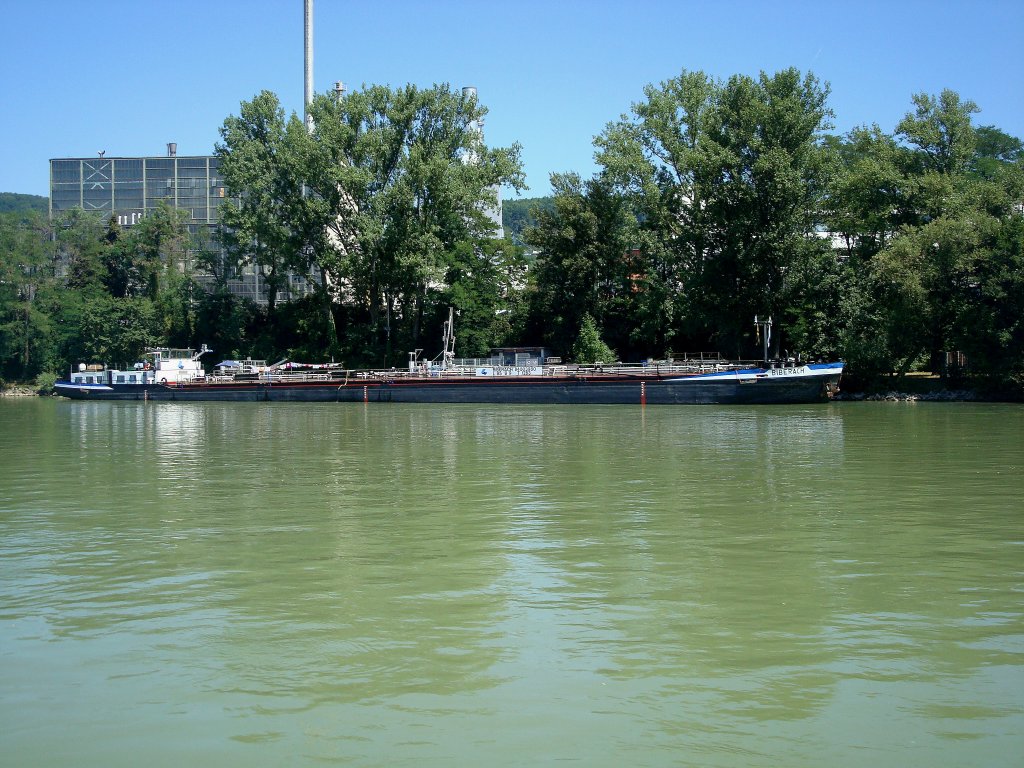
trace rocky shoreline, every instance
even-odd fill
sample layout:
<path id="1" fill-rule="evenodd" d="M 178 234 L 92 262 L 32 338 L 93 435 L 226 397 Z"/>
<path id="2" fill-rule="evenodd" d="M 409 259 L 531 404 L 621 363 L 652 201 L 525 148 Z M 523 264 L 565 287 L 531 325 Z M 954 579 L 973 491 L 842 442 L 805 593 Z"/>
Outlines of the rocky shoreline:
<path id="1" fill-rule="evenodd" d="M 0 390 L 0 397 L 18 397 L 39 396 L 44 394 L 29 386 L 15 385 Z"/>
<path id="2" fill-rule="evenodd" d="M 974 402 L 982 400 L 973 390 L 938 390 L 933 392 L 921 393 L 908 393 L 892 391 L 884 393 L 844 392 L 840 391 L 831 400 L 838 402 L 877 402 L 881 401 L 896 402 Z"/>

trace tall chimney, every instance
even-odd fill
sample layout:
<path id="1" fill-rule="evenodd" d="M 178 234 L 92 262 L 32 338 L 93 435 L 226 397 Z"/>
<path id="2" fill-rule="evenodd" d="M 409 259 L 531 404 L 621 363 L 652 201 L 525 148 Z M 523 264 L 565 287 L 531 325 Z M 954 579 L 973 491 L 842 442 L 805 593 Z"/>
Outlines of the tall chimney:
<path id="1" fill-rule="evenodd" d="M 309 109 L 313 99 L 313 0 L 304 0 L 304 42 L 305 64 L 304 93 L 305 115 L 305 122 L 308 130 L 312 133 L 313 125 L 312 118 Z"/>
<path id="2" fill-rule="evenodd" d="M 167 143 L 167 157 L 176 157 L 177 144 L 173 142 L 169 142 L 171 143 Z"/>

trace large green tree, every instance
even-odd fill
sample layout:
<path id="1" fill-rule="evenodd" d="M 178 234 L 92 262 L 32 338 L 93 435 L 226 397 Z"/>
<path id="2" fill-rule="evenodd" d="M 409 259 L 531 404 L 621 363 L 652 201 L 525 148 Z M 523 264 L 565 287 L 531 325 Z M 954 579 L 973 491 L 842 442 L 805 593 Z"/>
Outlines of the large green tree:
<path id="1" fill-rule="evenodd" d="M 137 361 L 146 348 L 160 344 L 165 340 L 155 334 L 154 310 L 152 301 L 146 298 L 115 298 L 108 295 L 89 296 L 78 293 L 64 295 L 54 314 L 60 319 L 60 355 L 66 366 L 80 361 L 120 367 Z"/>
<path id="2" fill-rule="evenodd" d="M 1022 189 L 1019 141 L 991 127 L 975 129 L 971 121 L 979 107 L 948 89 L 938 96 L 914 95 L 912 108 L 889 137 L 876 128 L 854 130 L 837 148 L 839 167 L 830 197 L 830 225 L 844 240 L 849 269 L 846 278 L 841 351 L 852 364 L 854 372 L 867 378 L 888 372 L 902 374 L 923 363 L 936 373 L 946 373 L 949 353 L 968 350 L 979 371 L 1013 359 L 1012 345 L 999 343 L 1010 338 L 994 331 L 995 317 L 1006 317 L 992 310 L 992 296 L 1003 296 L 1012 303 L 1014 295 L 1012 238 L 1005 234 L 1019 220 Z M 985 352 L 975 341 L 986 338 Z"/>
<path id="3" fill-rule="evenodd" d="M 244 265 L 252 265 L 262 278 L 271 317 L 274 313 L 279 296 L 286 290 L 289 271 L 306 277 L 311 266 L 307 249 L 294 220 L 295 210 L 304 195 L 304 169 L 301 161 L 305 129 L 296 114 L 286 117 L 276 95 L 264 90 L 250 101 L 241 103 L 240 114 L 226 118 L 220 132 L 222 140 L 215 148 L 228 197 L 220 206 L 221 242 L 229 263 L 226 268 L 214 266 L 217 273 L 230 274 Z"/>
<path id="4" fill-rule="evenodd" d="M 523 180 L 518 146 L 491 149 L 483 143 L 481 125 L 487 110 L 472 95 L 453 91 L 445 84 L 423 89 L 410 85 L 397 89 L 375 86 L 337 98 L 322 96 L 314 101 L 308 217 L 317 225 L 308 229 L 326 236 L 313 248 L 348 300 L 365 309 L 387 353 L 394 341 L 421 347 L 424 318 L 436 314 L 437 302 L 443 298 L 446 272 L 454 266 L 468 272 L 485 267 L 480 244 L 494 235 L 494 223 L 488 214 L 501 184 L 522 188 Z"/>
<path id="5" fill-rule="evenodd" d="M 631 261 L 632 250 L 637 238 L 636 217 L 626 198 L 601 177 L 583 181 L 577 174 L 553 174 L 551 182 L 554 193 L 553 207 L 536 211 L 536 225 L 525 230 L 525 238 L 538 252 L 533 278 L 531 327 L 557 354 L 568 355 L 583 326 L 584 318 L 604 329 L 615 346 L 628 354 L 639 319 L 635 290 L 642 268 Z M 649 297 L 655 288 L 651 286 L 644 298 Z"/>
<path id="6" fill-rule="evenodd" d="M 109 234 L 109 220 L 94 212 L 86 212 L 78 207 L 59 214 L 53 221 L 54 233 L 58 257 L 63 265 L 67 286 L 72 289 L 93 294 L 108 290 L 108 270 L 106 262 L 107 251 L 110 247 Z"/>
<path id="7" fill-rule="evenodd" d="M 162 205 L 134 228 L 122 230 L 113 219 L 75 209 L 56 218 L 51 225 L 38 216 L 0 223 L 0 363 L 3 375 L 29 381 L 42 373 L 63 372 L 73 362 L 131 363 L 149 346 L 163 344 L 189 345 L 192 334 L 192 285 L 186 270 L 190 242 L 184 213 Z"/>
<path id="8" fill-rule="evenodd" d="M 960 316 L 962 335 L 960 339 L 961 348 L 967 353 L 972 370 L 986 381 L 988 387 L 1002 394 L 1024 397 L 1024 216 L 1018 214 L 1004 218 L 988 242 L 987 252 L 974 269 L 974 283 L 971 287 L 972 301 L 967 304 Z"/>
<path id="9" fill-rule="evenodd" d="M 0 375 L 29 381 L 53 364 L 51 342 L 54 324 L 46 310 L 46 301 L 56 288 L 55 260 L 50 227 L 41 215 L 33 212 L 26 214 L 0 214 Z"/>
<path id="10" fill-rule="evenodd" d="M 341 96 L 318 96 L 311 106 L 312 132 L 294 115 L 286 121 L 272 94 L 262 94 L 243 108 L 241 116 L 226 121 L 219 150 L 229 193 L 241 202 L 228 207 L 226 221 L 235 228 L 234 249 L 243 256 L 279 265 L 267 270 L 304 268 L 303 258 L 316 272 L 332 330 L 336 318 L 367 317 L 378 353 L 394 361 L 393 345 L 419 345 L 424 317 L 433 316 L 453 257 L 468 258 L 467 269 L 483 258 L 477 245 L 493 232 L 493 223 L 486 213 L 500 184 L 522 187 L 519 148 L 495 149 L 484 146 L 480 126 L 486 111 L 473 96 L 454 92 L 446 85 L 423 89 L 411 85 L 395 89 L 377 85 Z"/>
<path id="11" fill-rule="evenodd" d="M 700 344 L 709 341 L 733 353 L 750 349 L 753 314 L 779 316 L 796 305 L 788 296 L 796 288 L 788 278 L 797 262 L 824 258 L 828 250 L 815 234 L 821 221 L 829 169 L 822 132 L 829 127 L 828 90 L 814 76 L 791 69 L 757 78 L 736 75 L 724 83 L 699 72 L 689 72 L 645 90 L 645 101 L 634 105 L 632 115 L 610 125 L 597 141 L 599 164 L 632 200 L 645 231 L 648 289 L 665 299 L 658 303 L 673 325 L 664 332 L 667 339 Z"/>
<path id="12" fill-rule="evenodd" d="M 460 243 L 448 252 L 443 282 L 438 288 L 433 314 L 429 319 L 431 327 L 440 327 L 447 315 L 446 307 L 455 308 L 457 315 L 457 344 L 460 355 L 466 357 L 484 357 L 492 348 L 506 344 L 514 333 L 514 324 L 522 310 L 522 299 L 526 270 L 521 248 L 506 240 L 483 240 L 476 244 L 468 241 Z"/>

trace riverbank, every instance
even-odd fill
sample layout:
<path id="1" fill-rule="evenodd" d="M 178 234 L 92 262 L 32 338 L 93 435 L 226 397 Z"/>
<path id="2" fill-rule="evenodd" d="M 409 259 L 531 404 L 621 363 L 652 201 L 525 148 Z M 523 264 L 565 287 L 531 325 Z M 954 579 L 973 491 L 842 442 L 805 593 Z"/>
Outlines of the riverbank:
<path id="1" fill-rule="evenodd" d="M 923 393 L 889 391 L 884 393 L 846 392 L 840 391 L 832 399 L 837 402 L 876 402 L 880 401 L 899 402 L 974 402 L 987 400 L 973 390 L 937 390 Z"/>
<path id="2" fill-rule="evenodd" d="M 20 397 L 39 396 L 43 394 L 30 386 L 24 385 L 13 385 L 0 390 L 0 397 Z"/>

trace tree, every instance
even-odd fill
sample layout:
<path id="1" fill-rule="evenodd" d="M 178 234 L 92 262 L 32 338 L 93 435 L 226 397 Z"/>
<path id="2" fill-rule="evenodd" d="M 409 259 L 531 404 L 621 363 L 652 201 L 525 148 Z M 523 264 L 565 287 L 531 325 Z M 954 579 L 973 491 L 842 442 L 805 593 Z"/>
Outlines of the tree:
<path id="1" fill-rule="evenodd" d="M 995 314 L 985 305 L 985 295 L 1007 295 L 1004 268 L 993 268 L 993 258 L 1006 264 L 1005 231 L 1018 217 L 1022 192 L 1019 141 L 990 126 L 975 130 L 970 122 L 979 107 L 949 90 L 936 97 L 918 93 L 913 98 L 914 108 L 900 122 L 893 137 L 875 128 L 854 130 L 845 140 L 832 142 L 838 168 L 829 197 L 829 227 L 844 238 L 847 259 L 840 313 L 842 326 L 840 352 L 850 363 L 853 374 L 869 379 L 888 372 L 905 373 L 925 360 L 932 371 L 945 374 L 947 352 L 969 350 L 985 368 L 994 358 L 980 351 L 973 340 L 979 337 L 992 341 Z M 1006 349 L 997 342 L 992 349 Z"/>
<path id="2" fill-rule="evenodd" d="M 627 347 L 636 318 L 631 318 L 634 271 L 631 255 L 636 229 L 636 220 L 625 197 L 602 177 L 584 181 L 576 174 L 553 174 L 551 180 L 555 202 L 550 209 L 536 211 L 537 223 L 524 232 L 525 240 L 537 249 L 532 315 L 534 328 L 542 333 L 546 344 L 559 353 L 567 354 L 580 333 L 584 316 L 589 316 L 616 327 L 615 343 Z"/>
<path id="3" fill-rule="evenodd" d="M 915 225 L 920 218 L 907 177 L 914 162 L 910 150 L 876 125 L 856 128 L 841 139 L 832 136 L 827 142 L 834 165 L 826 205 L 826 229 L 841 246 L 842 260 L 815 281 L 819 289 L 811 292 L 806 312 L 823 313 L 821 328 L 832 327 L 830 357 L 842 357 L 849 365 L 848 377 L 869 383 L 894 370 L 906 372 L 921 354 L 917 340 L 923 332 L 913 270 L 904 269 L 890 251 L 887 258 L 878 258 L 900 237 L 905 228 Z"/>
<path id="4" fill-rule="evenodd" d="M 106 236 L 108 230 L 106 221 L 99 214 L 86 212 L 78 207 L 62 213 L 53 222 L 58 259 L 63 262 L 68 288 L 93 294 L 106 290 L 107 268 L 104 262 L 105 250 L 109 245 Z"/>
<path id="5" fill-rule="evenodd" d="M 240 201 L 225 210 L 233 250 L 262 264 L 266 276 L 312 267 L 319 273 L 320 294 L 332 338 L 337 338 L 334 319 L 367 313 L 378 349 L 389 359 L 393 339 L 413 346 L 419 342 L 423 318 L 432 314 L 451 254 L 490 235 L 493 225 L 485 213 L 499 184 L 523 186 L 518 147 L 492 150 L 483 145 L 479 123 L 486 112 L 474 97 L 453 93 L 446 84 L 423 90 L 411 85 L 397 89 L 374 86 L 342 96 L 317 96 L 310 108 L 314 127 L 311 133 L 294 114 L 286 121 L 273 94 L 263 93 L 225 123 L 218 151 L 229 193 Z M 331 355 L 338 351 L 334 340 L 329 342 Z"/>
<path id="6" fill-rule="evenodd" d="M 42 373 L 63 369 L 75 360 L 118 364 L 136 360 L 145 348 L 158 342 L 188 344 L 191 336 L 190 284 L 185 267 L 189 243 L 185 212 L 161 206 L 131 230 L 123 231 L 114 220 L 75 209 L 57 218 L 51 228 L 39 216 L 21 221 L 12 229 L 0 225 L 0 235 L 5 241 L 3 251 L 10 255 L 0 262 L 0 369 L 27 381 Z M 17 346 L 20 365 L 13 370 L 11 353 Z"/>
<path id="7" fill-rule="evenodd" d="M 736 75 L 723 84 L 701 73 L 683 72 L 679 77 L 645 89 L 646 100 L 633 106 L 633 115 L 614 123 L 597 139 L 598 159 L 606 174 L 630 195 L 648 238 L 646 274 L 663 312 L 673 317 L 674 326 L 664 336 L 700 341 L 709 338 L 738 353 L 747 343 L 753 314 L 781 315 L 787 308 L 787 275 L 796 259 L 818 257 L 823 252 L 815 231 L 820 223 L 829 173 L 822 133 L 828 126 L 827 87 L 791 68 L 771 76 L 762 73 L 758 80 Z"/>
<path id="8" fill-rule="evenodd" d="M 410 85 L 395 90 L 377 85 L 339 97 L 323 96 L 316 98 L 311 108 L 315 128 L 308 144 L 309 194 L 303 201 L 301 219 L 316 260 L 346 300 L 364 308 L 388 358 L 393 336 L 412 346 L 419 346 L 423 318 L 434 311 L 450 255 L 468 242 L 479 255 L 478 244 L 493 234 L 493 224 L 485 211 L 496 202 L 496 188 L 503 183 L 520 189 L 523 182 L 518 145 L 506 149 L 485 147 L 479 127 L 486 112 L 473 96 L 452 92 L 446 84 L 423 89 Z"/>
<path id="9" fill-rule="evenodd" d="M 981 126 L 975 129 L 975 140 L 976 150 L 971 166 L 972 173 L 980 178 L 994 179 L 999 178 L 1001 174 L 1013 168 L 1024 157 L 1024 143 L 1019 138 L 1011 136 L 993 126 Z"/>
<path id="10" fill-rule="evenodd" d="M 119 299 L 104 295 L 93 296 L 74 293 L 66 296 L 54 314 L 59 318 L 61 331 L 60 348 L 61 357 L 65 364 L 84 361 L 115 366 L 126 365 L 138 360 L 147 347 L 156 346 L 161 340 L 154 332 L 154 313 L 152 301 L 145 298 L 129 298 Z"/>
<path id="11" fill-rule="evenodd" d="M 579 335 L 571 350 L 572 359 L 579 364 L 605 363 L 615 362 L 617 358 L 615 352 L 608 347 L 601 338 L 593 318 L 588 314 L 584 314 L 581 323 Z"/>
<path id="12" fill-rule="evenodd" d="M 842 238 L 845 246 L 845 255 L 865 263 L 894 239 L 902 227 L 917 221 L 917 213 L 910 202 L 906 180 L 911 154 L 891 136 L 884 133 L 877 125 L 853 129 L 845 139 L 830 138 L 829 145 L 834 168 L 826 202 L 826 222 L 828 231 Z"/>
<path id="13" fill-rule="evenodd" d="M 122 238 L 131 262 L 132 276 L 130 296 L 143 296 L 153 300 L 179 282 L 178 276 L 190 272 L 191 236 L 188 229 L 189 212 L 185 210 L 173 208 L 163 200 Z"/>
<path id="14" fill-rule="evenodd" d="M 223 359 L 240 356 L 248 347 L 250 355 L 253 342 L 250 330 L 258 311 L 249 301 L 239 298 L 222 287 L 199 294 L 195 309 L 195 326 L 197 335 Z"/>
<path id="15" fill-rule="evenodd" d="M 53 325 L 44 308 L 46 296 L 53 291 L 55 283 L 54 258 L 49 226 L 38 213 L 32 212 L 26 214 L 5 214 L 0 217 L 0 374 L 28 381 L 53 364 L 50 342 Z"/>
<path id="16" fill-rule="evenodd" d="M 917 148 L 916 156 L 920 170 L 950 176 L 966 172 L 975 153 L 977 140 L 971 121 L 971 115 L 981 111 L 973 101 L 963 101 L 956 92 L 946 89 L 937 97 L 922 93 L 915 94 L 912 98 L 915 108 L 914 112 L 906 115 L 897 126 L 896 133 Z"/>
<path id="17" fill-rule="evenodd" d="M 1010 394 L 1019 399 L 1024 395 L 1024 215 L 1006 217 L 996 232 L 986 257 L 977 264 L 976 281 L 972 292 L 975 299 L 966 306 L 961 318 L 963 331 L 962 348 L 968 355 L 972 371 L 986 379 L 988 386 L 1002 394 Z"/>
<path id="18" fill-rule="evenodd" d="M 458 314 L 457 342 L 460 355 L 466 357 L 484 357 L 492 348 L 504 345 L 512 334 L 512 323 L 517 313 L 521 288 L 526 271 L 521 248 L 506 240 L 485 240 L 475 247 L 469 241 L 458 244 L 449 253 L 443 282 L 445 287 L 438 292 L 432 324 L 443 323 L 442 316 L 450 305 Z M 428 349 L 433 347 L 428 340 Z"/>
<path id="19" fill-rule="evenodd" d="M 294 113 L 287 120 L 275 94 L 264 90 L 250 102 L 242 102 L 239 116 L 228 116 L 220 130 L 222 142 L 215 148 L 228 197 L 220 208 L 221 242 L 228 257 L 237 265 L 252 264 L 263 278 L 270 316 L 274 314 L 278 298 L 287 285 L 288 272 L 307 275 L 310 265 L 304 242 L 296 231 L 293 210 L 303 195 L 303 170 L 298 159 L 300 148 L 296 146 L 296 136 L 301 141 L 305 128 Z"/>
<path id="20" fill-rule="evenodd" d="M 978 141 L 970 116 L 980 111 L 975 103 L 945 89 L 938 98 L 918 93 L 913 99 L 916 111 L 907 114 L 897 127 L 897 133 L 911 148 L 907 186 L 912 203 L 916 206 L 918 218 L 889 249 L 888 261 L 899 264 L 915 278 L 914 292 L 921 298 L 913 307 L 926 326 L 919 338 L 934 373 L 945 373 L 946 353 L 964 348 L 964 320 L 978 297 L 978 270 L 989 255 L 1002 227 L 1014 216 L 1015 194 L 1021 190 L 1010 183 L 1012 175 L 989 178 L 972 173 L 972 166 L 976 166 Z M 987 131 L 985 137 L 988 143 L 997 137 Z"/>
<path id="21" fill-rule="evenodd" d="M 535 198 L 528 198 L 504 200 L 502 207 L 502 224 L 507 236 L 515 243 L 521 245 L 524 241 L 522 236 L 524 231 L 527 227 L 536 225 L 538 211 L 551 211 L 554 206 L 554 199 L 550 196 Z"/>
<path id="22" fill-rule="evenodd" d="M 188 229 L 188 212 L 173 207 L 161 200 L 158 205 L 129 230 L 122 229 L 115 216 L 110 217 L 100 242 L 103 270 L 102 281 L 108 293 L 116 298 L 145 297 L 154 300 L 181 281 L 177 277 L 190 271 L 190 259 L 192 239 Z"/>

